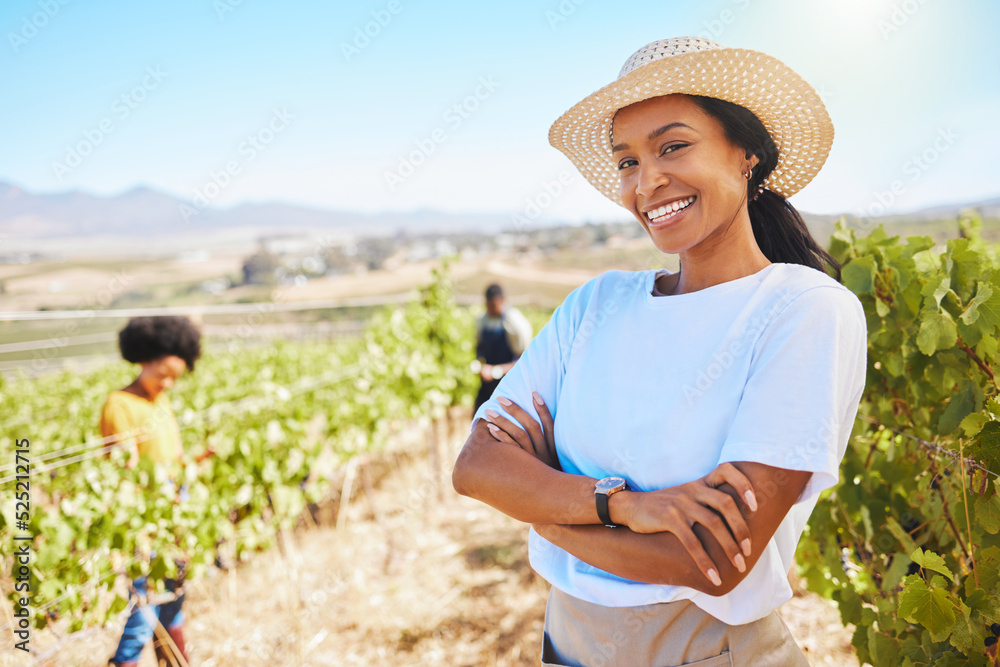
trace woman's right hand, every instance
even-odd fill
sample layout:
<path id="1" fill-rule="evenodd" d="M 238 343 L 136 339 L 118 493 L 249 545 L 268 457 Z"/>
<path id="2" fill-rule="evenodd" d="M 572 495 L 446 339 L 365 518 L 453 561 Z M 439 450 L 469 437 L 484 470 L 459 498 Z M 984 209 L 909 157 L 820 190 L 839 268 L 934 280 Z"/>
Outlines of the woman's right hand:
<path id="1" fill-rule="evenodd" d="M 708 529 L 726 552 L 734 566 L 741 572 L 747 570 L 744 557 L 751 554 L 750 530 L 736 503 L 730 495 L 715 488 L 727 483 L 731 485 L 751 511 L 758 509 L 750 481 L 732 463 L 723 463 L 704 477 L 685 484 L 648 492 L 623 492 L 622 500 L 628 501 L 618 505 L 624 513 L 620 521 L 637 533 L 671 532 L 677 536 L 706 577 L 716 585 L 722 585 L 718 570 L 692 529 L 697 522 Z"/>
<path id="2" fill-rule="evenodd" d="M 554 437 L 554 419 L 538 392 L 531 392 L 541 422 L 535 420 L 520 406 L 502 396 L 497 399 L 507 413 L 516 419 L 524 430 L 518 429 L 511 420 L 490 409 L 485 410 L 491 434 L 497 441 L 515 445 L 534 456 L 553 469 L 562 471 L 557 454 Z"/>

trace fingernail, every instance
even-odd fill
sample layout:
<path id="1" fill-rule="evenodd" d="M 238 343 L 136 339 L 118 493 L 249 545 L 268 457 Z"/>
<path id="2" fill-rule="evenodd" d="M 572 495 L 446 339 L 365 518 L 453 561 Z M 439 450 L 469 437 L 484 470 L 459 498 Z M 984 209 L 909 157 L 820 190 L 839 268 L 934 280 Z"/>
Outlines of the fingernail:
<path id="1" fill-rule="evenodd" d="M 738 569 L 741 573 L 746 571 L 746 567 L 745 562 L 742 556 L 738 554 L 735 558 L 734 561 Z"/>
<path id="2" fill-rule="evenodd" d="M 717 586 L 721 586 L 721 580 L 718 574 L 715 569 L 710 569 L 707 574 L 712 583 Z"/>
<path id="3" fill-rule="evenodd" d="M 498 397 L 497 399 L 500 404 L 506 407 L 512 405 L 512 403 L 509 399 L 502 397 Z"/>
<path id="4" fill-rule="evenodd" d="M 755 496 L 752 491 L 748 490 L 745 494 L 745 498 L 749 507 L 752 511 L 756 511 L 758 507 L 756 501 Z"/>
<path id="5" fill-rule="evenodd" d="M 485 413 L 489 418 L 494 419 L 499 417 L 499 414 L 494 411 L 491 409 L 487 409 L 486 408 Z"/>
<path id="6" fill-rule="evenodd" d="M 748 537 L 741 542 L 741 546 L 743 553 L 748 557 L 751 553 L 751 542 Z"/>
<path id="7" fill-rule="evenodd" d="M 533 391 L 532 393 L 534 400 L 537 405 L 544 405 L 544 403 L 541 397 L 538 393 Z"/>
<path id="8" fill-rule="evenodd" d="M 495 425 L 491 423 L 488 423 L 487 426 L 490 431 L 496 434 L 499 430 L 499 428 Z"/>

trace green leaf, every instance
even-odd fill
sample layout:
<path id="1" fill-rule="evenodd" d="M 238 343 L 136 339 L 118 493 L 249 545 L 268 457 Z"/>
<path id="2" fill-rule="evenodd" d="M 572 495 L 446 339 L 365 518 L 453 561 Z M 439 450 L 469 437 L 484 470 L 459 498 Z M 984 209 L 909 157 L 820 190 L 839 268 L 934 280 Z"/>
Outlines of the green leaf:
<path id="1" fill-rule="evenodd" d="M 883 591 L 889 591 L 894 589 L 906 575 L 912 561 L 909 557 L 902 553 L 895 553 L 893 557 L 892 563 L 886 570 L 883 576 L 881 587 Z"/>
<path id="2" fill-rule="evenodd" d="M 961 316 L 962 321 L 968 325 L 977 324 L 983 333 L 987 335 L 992 335 L 1000 324 L 1000 290 L 996 290 L 987 283 L 979 282 L 975 298 L 968 304 Z"/>
<path id="3" fill-rule="evenodd" d="M 964 653 L 968 653 L 973 649 L 974 631 L 970 624 L 971 609 L 967 605 L 960 603 L 960 608 L 962 613 L 957 615 L 956 622 L 949 640 L 953 646 Z"/>
<path id="4" fill-rule="evenodd" d="M 874 282 L 876 273 L 875 260 L 874 256 L 864 256 L 851 261 L 842 268 L 841 276 L 843 284 L 856 294 L 861 294 L 874 293 Z"/>
<path id="5" fill-rule="evenodd" d="M 903 528 L 894 517 L 891 516 L 886 519 L 886 526 L 890 532 L 901 544 L 906 553 L 911 553 L 918 548 L 914 540 Z"/>
<path id="6" fill-rule="evenodd" d="M 114 598 L 109 607 L 108 610 L 109 615 L 113 615 L 124 610 L 128 605 L 128 598 L 119 595 Z"/>
<path id="7" fill-rule="evenodd" d="M 904 375 L 906 369 L 904 359 L 900 353 L 893 351 L 889 351 L 884 354 L 882 361 L 883 368 L 893 377 L 900 377 Z"/>
<path id="8" fill-rule="evenodd" d="M 988 497 L 977 497 L 975 503 L 975 516 L 977 525 L 981 527 L 988 533 L 995 535 L 1000 531 L 1000 493 L 995 493 Z M 994 480 L 994 484 L 998 484 L 999 480 Z M 1000 490 L 1000 484 L 997 489 Z"/>
<path id="9" fill-rule="evenodd" d="M 935 306 L 940 307 L 943 298 L 950 289 L 950 278 L 947 276 L 938 276 L 929 277 L 922 289 L 923 296 L 933 298 Z M 926 306 L 930 307 L 929 302 Z"/>
<path id="10" fill-rule="evenodd" d="M 989 419 L 986 415 L 980 412 L 975 412 L 966 416 L 962 421 L 960 425 L 963 434 L 967 437 L 972 437 L 979 433 L 984 425 Z"/>
<path id="11" fill-rule="evenodd" d="M 929 658 L 927 651 L 921 644 L 917 638 L 911 635 L 906 638 L 902 643 L 900 652 L 903 657 L 911 661 L 911 664 L 922 665 L 928 664 Z"/>
<path id="12" fill-rule="evenodd" d="M 855 242 L 854 232 L 845 225 L 845 218 L 841 217 L 835 224 L 835 230 L 831 236 L 830 240 L 829 251 L 833 257 L 843 264 L 851 248 Z"/>
<path id="13" fill-rule="evenodd" d="M 957 654 L 951 650 L 940 655 L 933 664 L 934 667 L 985 667 L 986 663 L 979 660 L 972 662 L 969 656 Z"/>
<path id="14" fill-rule="evenodd" d="M 968 239 L 955 239 L 948 242 L 948 248 L 946 252 L 946 260 L 949 265 L 952 287 L 961 300 L 967 300 L 971 295 L 977 280 L 982 274 L 984 269 L 984 257 L 975 247 L 970 244 Z"/>
<path id="15" fill-rule="evenodd" d="M 979 588 L 975 589 L 975 580 L 972 576 L 967 578 L 967 603 L 972 607 L 974 602 L 975 590 L 984 590 L 989 596 L 991 606 L 997 604 L 995 591 L 1000 575 L 1000 548 L 993 546 L 984 548 L 980 547 L 975 555 L 978 573 L 978 582 Z M 972 592 L 968 588 L 973 588 Z"/>
<path id="16" fill-rule="evenodd" d="M 938 432 L 942 435 L 949 435 L 956 429 L 963 419 L 975 410 L 976 404 L 976 385 L 969 380 L 958 393 L 953 396 L 942 414 L 938 424 Z"/>
<path id="17" fill-rule="evenodd" d="M 847 588 L 839 589 L 833 592 L 832 598 L 837 601 L 843 624 L 859 624 L 862 616 L 862 599 L 852 587 L 848 586 Z"/>
<path id="18" fill-rule="evenodd" d="M 50 579 L 42 582 L 39 587 L 39 595 L 40 601 L 48 602 L 53 600 L 60 596 L 63 593 L 62 586 L 59 581 Z"/>
<path id="19" fill-rule="evenodd" d="M 1000 474 L 1000 422 L 990 421 L 983 428 L 976 437 L 971 446 L 965 450 L 966 455 L 974 458 L 995 474 Z"/>
<path id="20" fill-rule="evenodd" d="M 990 608 L 990 600 L 988 595 L 984 590 L 975 588 L 970 592 L 967 595 L 965 602 L 970 609 L 976 610 L 982 612 L 987 612 Z M 974 582 L 974 578 L 970 578 L 968 579 Z"/>
<path id="21" fill-rule="evenodd" d="M 897 664 L 897 658 L 899 654 L 899 645 L 891 638 L 886 636 L 880 632 L 875 631 L 875 627 L 869 627 L 869 649 L 873 663 L 877 665 L 893 665 Z"/>
<path id="22" fill-rule="evenodd" d="M 918 623 L 929 631 L 934 641 L 943 641 L 948 635 L 955 623 L 955 616 L 951 602 L 947 593 L 940 589 L 930 589 L 919 576 L 914 575 L 907 578 L 906 586 L 899 596 L 899 616 L 913 623 Z"/>
<path id="23" fill-rule="evenodd" d="M 939 350 L 950 349 L 957 343 L 957 328 L 955 323 L 947 313 L 936 309 L 929 309 L 924 311 L 917 337 L 917 344 L 920 351 L 929 357 Z"/>

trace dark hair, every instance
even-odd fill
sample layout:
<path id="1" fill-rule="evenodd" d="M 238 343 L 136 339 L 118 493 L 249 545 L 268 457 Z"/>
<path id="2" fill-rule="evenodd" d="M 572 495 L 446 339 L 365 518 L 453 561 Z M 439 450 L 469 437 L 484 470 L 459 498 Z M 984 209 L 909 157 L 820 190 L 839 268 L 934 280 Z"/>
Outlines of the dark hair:
<path id="1" fill-rule="evenodd" d="M 120 332 L 118 337 L 121 354 L 125 360 L 134 363 L 153 361 L 168 356 L 176 356 L 183 359 L 189 371 L 193 371 L 195 362 L 200 357 L 200 332 L 191 321 L 184 317 L 177 316 L 133 317 Z"/>
<path id="2" fill-rule="evenodd" d="M 777 165 L 778 151 L 773 139 L 757 116 L 744 107 L 728 101 L 710 97 L 691 95 L 692 101 L 704 112 L 720 122 L 729 141 L 743 149 L 747 158 L 755 154 L 759 161 L 752 171 L 752 176 L 747 185 L 748 211 L 754 236 L 758 246 L 769 261 L 805 265 L 825 272 L 826 264 L 831 268 L 837 280 L 841 280 L 840 265 L 812 236 L 797 210 L 781 195 L 765 188 L 755 201 L 752 196 Z"/>
<path id="3" fill-rule="evenodd" d="M 488 300 L 496 298 L 503 297 L 503 292 L 501 286 L 495 283 L 489 285 L 485 293 L 485 298 Z"/>

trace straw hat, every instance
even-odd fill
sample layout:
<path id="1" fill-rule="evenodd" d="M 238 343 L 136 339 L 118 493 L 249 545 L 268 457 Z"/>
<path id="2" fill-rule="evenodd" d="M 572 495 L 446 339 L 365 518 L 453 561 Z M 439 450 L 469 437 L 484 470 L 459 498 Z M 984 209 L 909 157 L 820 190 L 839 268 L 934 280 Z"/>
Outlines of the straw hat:
<path id="1" fill-rule="evenodd" d="M 770 134 L 778 149 L 778 163 L 764 183 L 764 187 L 787 198 L 808 184 L 824 164 L 832 145 L 834 129 L 823 102 L 813 87 L 778 59 L 758 51 L 723 47 L 711 40 L 694 37 L 679 37 L 653 42 L 636 51 L 626 62 L 615 81 L 587 97 L 557 119 L 550 129 L 549 140 L 553 146 L 565 153 L 591 184 L 612 201 L 621 205 L 619 173 L 611 155 L 611 129 L 613 116 L 621 108 L 653 97 L 681 93 L 718 98 L 743 106 L 755 114 Z"/>

